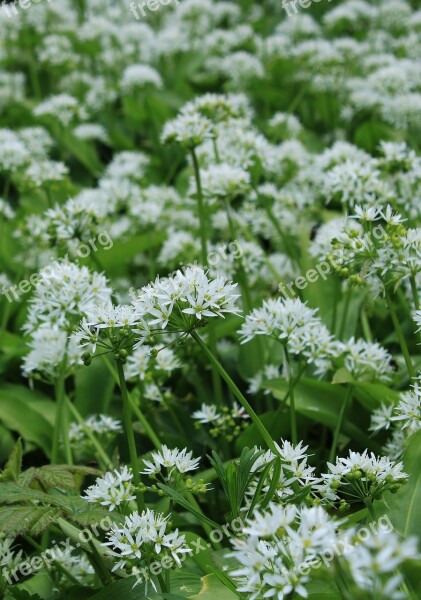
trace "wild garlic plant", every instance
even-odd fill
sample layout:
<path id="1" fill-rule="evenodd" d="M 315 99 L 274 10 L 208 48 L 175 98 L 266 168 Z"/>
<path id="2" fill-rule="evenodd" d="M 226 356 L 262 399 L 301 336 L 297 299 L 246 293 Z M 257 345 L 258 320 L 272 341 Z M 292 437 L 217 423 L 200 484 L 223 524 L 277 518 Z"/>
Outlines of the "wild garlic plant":
<path id="1" fill-rule="evenodd" d="M 33 1 L 0 4 L 0 595 L 4 600 L 112 597 L 256 599 L 419 599 L 420 524 L 419 512 L 421 320 L 420 230 L 421 14 L 411 0 L 343 0 L 335 3 L 262 0 L 192 0 L 138 3 L 118 0 Z"/>

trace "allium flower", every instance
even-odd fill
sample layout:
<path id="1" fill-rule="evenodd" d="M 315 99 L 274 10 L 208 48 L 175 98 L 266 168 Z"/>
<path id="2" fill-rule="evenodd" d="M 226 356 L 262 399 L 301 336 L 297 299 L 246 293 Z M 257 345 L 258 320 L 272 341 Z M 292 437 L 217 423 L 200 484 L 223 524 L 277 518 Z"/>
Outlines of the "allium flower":
<path id="1" fill-rule="evenodd" d="M 122 423 L 105 414 L 90 415 L 85 421 L 85 426 L 97 435 L 109 437 L 113 437 L 122 431 Z M 88 440 L 83 426 L 78 423 L 71 423 L 69 430 L 69 438 L 72 443 L 81 443 Z"/>
<path id="2" fill-rule="evenodd" d="M 24 374 L 28 377 L 34 372 L 38 372 L 50 378 L 54 378 L 60 369 L 64 364 L 66 374 L 71 373 L 76 365 L 80 366 L 83 364 L 81 356 L 83 352 L 75 340 L 69 337 L 66 331 L 45 325 L 41 325 L 38 329 L 33 332 L 31 339 L 28 343 L 29 353 L 24 357 L 22 368 Z"/>
<path id="3" fill-rule="evenodd" d="M 162 88 L 163 84 L 161 77 L 157 71 L 148 65 L 142 64 L 136 64 L 130 65 L 124 70 L 121 80 L 121 87 L 123 91 L 127 93 L 137 88 L 141 88 L 146 86 L 150 86 L 158 88 Z"/>
<path id="4" fill-rule="evenodd" d="M 197 114 L 181 114 L 175 120 L 166 123 L 161 138 L 164 143 L 178 143 L 187 149 L 191 150 L 203 143 L 205 140 L 213 137 L 213 124 L 206 118 Z"/>
<path id="5" fill-rule="evenodd" d="M 133 303 L 134 310 L 139 317 L 145 319 L 149 327 L 156 326 L 162 330 L 167 329 L 177 331 L 190 332 L 207 318 L 222 316 L 227 313 L 238 314 L 239 310 L 236 306 L 239 295 L 234 293 L 236 286 L 221 277 L 210 280 L 203 269 L 198 267 L 189 267 L 183 272 L 178 270 L 175 276 L 161 279 L 157 278 L 155 282 L 141 289 Z"/>
<path id="6" fill-rule="evenodd" d="M 317 311 L 308 307 L 298 299 L 289 299 L 277 298 L 264 301 L 263 306 L 252 311 L 246 318 L 239 332 L 244 344 L 258 335 L 266 335 L 282 343 L 290 353 L 296 356 L 302 356 L 309 364 L 314 364 L 317 373 L 323 374 L 331 368 L 333 358 L 340 354 L 342 347 L 331 335 L 327 329 L 315 315 Z"/>
<path id="7" fill-rule="evenodd" d="M 412 390 L 401 394 L 401 398 L 394 410 L 394 414 L 391 418 L 392 421 L 397 421 L 403 429 L 407 429 L 409 433 L 413 433 L 421 428 L 421 389 L 418 382 L 413 385 Z"/>
<path id="8" fill-rule="evenodd" d="M 283 599 L 293 592 L 302 597 L 307 597 L 306 585 L 309 581 L 311 570 L 318 555 L 329 550 L 334 556 L 338 537 L 337 530 L 340 523 L 333 521 L 321 507 L 304 508 L 300 509 L 292 505 L 284 507 L 271 503 L 264 513 L 255 511 L 252 519 L 248 519 L 244 530 L 245 538 L 233 540 L 234 551 L 229 555 L 241 564 L 240 568 L 231 571 L 231 575 L 237 582 L 239 592 L 246 593 L 251 600 L 269 597 Z"/>
<path id="9" fill-rule="evenodd" d="M 385 457 L 376 457 L 372 452 L 370 456 L 366 449 L 362 454 L 350 451 L 348 458 L 338 457 L 335 464 L 328 463 L 329 472 L 323 475 L 323 483 L 318 487 L 324 497 L 329 501 L 340 500 L 348 504 L 359 502 L 370 502 L 381 497 L 387 490 L 396 491 L 404 483 L 408 476 L 403 471 L 403 463 L 395 463 Z"/>
<path id="10" fill-rule="evenodd" d="M 26 560 L 23 550 L 15 550 L 14 544 L 15 540 L 9 537 L 5 537 L 0 540 L 0 576 L 6 577 L 10 576 L 17 567 Z"/>
<path id="11" fill-rule="evenodd" d="M 389 381 L 393 372 L 392 357 L 389 352 L 378 343 L 370 343 L 363 340 L 356 340 L 352 338 L 344 345 L 345 361 L 345 368 L 352 373 L 355 380 L 370 381 Z"/>
<path id="12" fill-rule="evenodd" d="M 381 406 L 373 411 L 371 415 L 370 431 L 377 432 L 381 430 L 388 430 L 391 425 L 392 415 L 395 408 L 393 404 L 382 404 Z"/>
<path id="13" fill-rule="evenodd" d="M 76 126 L 73 131 L 73 135 L 77 138 L 83 140 L 96 140 L 101 142 L 105 144 L 109 144 L 110 142 L 108 134 L 106 130 L 102 125 L 94 123 L 87 123 Z"/>
<path id="14" fill-rule="evenodd" d="M 141 571 L 138 567 L 140 562 L 147 565 L 151 564 L 159 556 L 171 555 L 177 565 L 181 565 L 181 556 L 192 551 L 186 544 L 185 536 L 180 534 L 177 529 L 170 533 L 168 522 L 169 516 L 165 517 L 148 509 L 139 514 L 137 511 L 126 517 L 123 526 L 113 525 L 107 535 L 108 541 L 102 545 L 109 548 L 107 553 L 118 560 L 113 570 L 136 567 L 136 572 L 133 568 L 133 574 Z"/>
<path id="15" fill-rule="evenodd" d="M 0 216 L 6 220 L 9 220 L 15 217 L 15 213 L 13 210 L 6 201 L 1 198 L 0 199 Z"/>
<path id="16" fill-rule="evenodd" d="M 66 165 L 60 162 L 56 162 L 48 160 L 44 160 L 31 163 L 24 172 L 23 175 L 27 181 L 27 182 L 36 187 L 40 187 L 47 183 L 61 181 L 68 175 L 69 171 Z"/>
<path id="17" fill-rule="evenodd" d="M 178 448 L 172 449 L 163 444 L 161 450 L 151 453 L 151 461 L 147 460 L 143 460 L 146 468 L 141 472 L 148 475 L 160 473 L 163 467 L 171 474 L 174 469 L 183 474 L 189 471 L 197 469 L 200 458 L 192 458 L 192 451 L 187 452 L 187 447 L 180 451 Z"/>
<path id="18" fill-rule="evenodd" d="M 65 128 L 75 121 L 84 120 L 87 118 L 87 112 L 76 98 L 68 94 L 60 94 L 51 97 L 38 104 L 34 110 L 34 115 L 39 117 L 48 116 L 53 117 L 59 121 Z"/>
<path id="19" fill-rule="evenodd" d="M 111 292 L 103 275 L 90 272 L 87 267 L 79 267 L 75 264 L 64 262 L 55 262 L 40 271 L 34 295 L 31 299 L 27 319 L 24 328 L 25 332 L 32 332 L 43 324 L 58 327 L 63 330 L 71 331 L 84 313 L 96 305 L 109 301 Z"/>
<path id="20" fill-rule="evenodd" d="M 210 423 L 217 420 L 221 417 L 221 414 L 219 413 L 216 405 L 208 405 L 203 403 L 200 410 L 196 411 L 192 414 L 192 418 L 198 420 L 198 422 L 203 424 Z"/>
<path id="21" fill-rule="evenodd" d="M 379 597 L 394 600 L 399 600 L 408 597 L 399 589 L 404 579 L 398 568 L 408 559 L 419 559 L 418 544 L 417 538 L 413 537 L 402 539 L 393 531 L 380 528 L 366 539 L 357 544 L 341 559 L 348 567 L 353 580 L 362 598 L 364 593 L 375 594 Z"/>
<path id="22" fill-rule="evenodd" d="M 201 175 L 202 190 L 205 197 L 213 200 L 217 199 L 224 200 L 230 200 L 243 195 L 250 189 L 250 176 L 248 172 L 239 167 L 234 167 L 227 164 L 220 164 L 212 166 L 205 170 L 201 170 L 200 177 Z M 192 192 L 197 190 L 193 179 L 190 186 Z"/>
<path id="23" fill-rule="evenodd" d="M 112 511 L 121 504 L 135 499 L 135 490 L 132 481 L 133 476 L 130 470 L 125 465 L 120 471 L 106 472 L 103 478 L 97 478 L 96 483 L 88 488 L 82 498 L 88 502 L 100 504 L 109 508 L 109 511 Z"/>
<path id="24" fill-rule="evenodd" d="M 257 483 L 264 468 L 271 464 L 263 481 L 263 486 L 260 491 L 263 499 L 265 493 L 269 490 L 270 486 L 275 484 L 275 493 L 273 502 L 279 503 L 285 505 L 301 500 L 309 494 L 313 485 L 318 481 L 315 476 L 315 469 L 308 465 L 308 456 L 307 452 L 308 446 L 303 446 L 301 441 L 296 446 L 286 440 L 282 440 L 279 446 L 275 441 L 275 446 L 277 450 L 277 456 L 269 450 L 260 455 L 253 465 L 252 472 L 256 474 L 256 479 L 252 481 L 247 491 L 246 508 L 254 496 L 257 488 Z M 278 456 L 281 460 L 278 471 L 275 464 L 275 460 Z M 276 475 L 277 481 L 273 481 Z"/>
<path id="25" fill-rule="evenodd" d="M 146 345 L 142 345 L 135 350 L 133 354 L 128 358 L 126 370 L 126 374 L 127 378 L 138 378 L 143 381 L 147 376 L 147 374 L 153 375 L 157 375 L 163 372 L 169 375 L 174 370 L 180 367 L 181 365 L 174 352 L 171 348 L 153 348 Z"/>

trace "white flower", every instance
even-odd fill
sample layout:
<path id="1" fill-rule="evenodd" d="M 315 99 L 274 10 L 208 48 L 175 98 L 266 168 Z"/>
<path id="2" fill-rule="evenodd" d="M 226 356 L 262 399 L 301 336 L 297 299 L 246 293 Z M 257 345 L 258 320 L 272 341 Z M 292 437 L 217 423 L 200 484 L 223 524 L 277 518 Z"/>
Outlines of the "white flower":
<path id="1" fill-rule="evenodd" d="M 417 381 L 413 386 L 412 390 L 401 394 L 401 398 L 398 404 L 394 409 L 394 415 L 390 420 L 400 422 L 402 429 L 407 429 L 412 433 L 421 428 L 421 390 Z"/>
<path id="2" fill-rule="evenodd" d="M 177 142 L 188 149 L 192 149 L 201 144 L 207 139 L 213 138 L 213 124 L 206 118 L 197 114 L 181 114 L 175 120 L 166 123 L 161 138 L 164 143 L 168 143 Z"/>
<path id="3" fill-rule="evenodd" d="M 107 535 L 108 541 L 103 546 L 112 548 L 107 551 L 111 556 L 121 560 L 114 566 L 113 570 L 124 568 L 132 560 L 146 560 L 148 564 L 152 563 L 159 554 L 164 554 L 167 549 L 177 564 L 181 565 L 180 555 L 186 554 L 192 551 L 186 544 L 185 536 L 180 534 L 177 529 L 172 532 L 168 532 L 168 521 L 170 514 L 166 517 L 151 510 L 147 509 L 140 514 L 135 512 L 125 518 L 123 525 L 113 525 Z"/>
<path id="4" fill-rule="evenodd" d="M 160 473 L 163 467 L 170 472 L 174 468 L 180 473 L 185 473 L 189 471 L 197 469 L 199 465 L 200 458 L 192 458 L 192 451 L 187 452 L 187 447 L 180 451 L 178 448 L 170 449 L 165 445 L 158 451 L 152 452 L 151 457 L 152 461 L 144 460 L 145 468 L 141 473 L 150 475 Z"/>
<path id="5" fill-rule="evenodd" d="M 133 64 L 125 68 L 121 78 L 121 87 L 124 92 L 129 92 L 136 88 L 148 86 L 152 86 L 158 88 L 163 88 L 163 83 L 161 77 L 155 69 L 145 64 Z"/>
<path id="6" fill-rule="evenodd" d="M 192 415 L 193 419 L 197 419 L 201 423 L 211 423 L 215 421 L 221 417 L 221 413 L 218 412 L 218 407 L 214 404 L 202 404 L 200 410 L 196 410 Z"/>
<path id="7" fill-rule="evenodd" d="M 204 270 L 198 267 L 189 267 L 183 272 L 178 270 L 175 276 L 159 279 L 139 291 L 138 297 L 133 303 L 134 311 L 149 324 L 151 328 L 154 324 L 162 329 L 168 328 L 177 331 L 190 331 L 205 317 L 211 318 L 224 315 L 224 313 L 238 314 L 236 303 L 239 296 L 233 293 L 237 284 L 232 284 L 221 277 L 212 280 L 208 278 Z"/>
<path id="8" fill-rule="evenodd" d="M 125 465 L 120 471 L 106 472 L 103 478 L 98 478 L 95 484 L 89 487 L 82 498 L 88 502 L 93 503 L 98 503 L 104 506 L 108 506 L 111 512 L 118 506 L 124 502 L 129 502 L 136 499 L 134 487 L 132 483 L 133 474 Z"/>

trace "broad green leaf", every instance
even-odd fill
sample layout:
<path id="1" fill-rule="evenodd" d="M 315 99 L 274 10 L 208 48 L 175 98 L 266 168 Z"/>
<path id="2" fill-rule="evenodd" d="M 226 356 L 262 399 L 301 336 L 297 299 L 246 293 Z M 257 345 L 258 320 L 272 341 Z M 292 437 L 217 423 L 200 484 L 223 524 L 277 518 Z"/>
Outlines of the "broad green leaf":
<path id="1" fill-rule="evenodd" d="M 297 412 L 315 421 L 334 429 L 337 423 L 341 405 L 345 397 L 345 391 L 342 387 L 328 383 L 303 378 L 297 385 L 294 392 L 295 396 L 295 404 Z M 358 442 L 362 445 L 376 452 L 381 453 L 381 446 L 367 435 L 364 430 L 360 428 L 361 418 L 361 412 L 355 415 L 355 411 L 348 414 L 345 418 L 342 431 L 345 435 Z M 275 379 L 270 382 L 275 397 L 282 400 L 289 389 L 286 381 L 282 379 Z"/>
<path id="2" fill-rule="evenodd" d="M 45 569 L 42 569 L 29 579 L 23 583 L 13 587 L 12 590 L 17 588 L 30 594 L 31 600 L 37 600 L 38 597 L 44 600 L 51 600 L 53 594 L 54 584 L 48 573 Z"/>
<path id="3" fill-rule="evenodd" d="M 37 536 L 58 520 L 61 513 L 60 508 L 39 506 L 21 506 L 4 506 L 0 507 L 0 531 L 6 535 L 13 537 L 23 533 L 27 533 L 32 536 Z"/>
<path id="4" fill-rule="evenodd" d="M 402 486 L 396 494 L 387 493 L 384 497 L 384 502 L 387 508 L 386 512 L 390 519 L 396 531 L 406 537 L 410 535 L 416 535 L 421 538 L 421 513 L 420 509 L 421 503 L 421 431 L 418 431 L 410 437 L 406 451 L 403 458 L 404 470 L 409 476 L 407 483 Z"/>
<path id="5" fill-rule="evenodd" d="M 0 424 L 0 463 L 2 463 L 6 460 L 13 448 L 14 444 L 14 438 L 10 431 L 7 428 Z"/>
<path id="6" fill-rule="evenodd" d="M 15 445 L 9 458 L 4 469 L 0 475 L 0 481 L 13 481 L 17 482 L 20 474 L 22 463 L 22 445 L 20 437 Z"/>
<path id="7" fill-rule="evenodd" d="M 85 477 L 90 476 L 101 477 L 101 472 L 93 468 L 82 466 L 60 465 L 47 465 L 42 467 L 32 470 L 32 479 L 31 483 L 38 483 L 42 489 L 48 490 L 52 488 L 79 491 L 81 483 Z"/>
<path id="8" fill-rule="evenodd" d="M 362 383 L 356 382 L 353 384 L 354 396 L 365 408 L 371 411 L 375 410 L 377 408 L 382 404 L 396 404 L 399 402 L 400 394 L 386 385 L 379 383 Z"/>
<path id="9" fill-rule="evenodd" d="M 36 443 L 43 450 L 47 457 L 50 455 L 53 426 L 47 417 L 46 407 L 55 407 L 52 402 L 46 402 L 45 397 L 29 390 L 23 386 L 9 385 L 4 385 L 0 387 L 0 422 L 10 429 L 19 433 L 23 439 Z"/>
<path id="10" fill-rule="evenodd" d="M 202 589 L 198 594 L 188 597 L 192 600 L 234 600 L 240 597 L 227 588 L 218 578 L 214 573 L 203 577 L 202 580 Z"/>
<path id="11" fill-rule="evenodd" d="M 134 576 L 114 583 L 105 588 L 91 597 L 91 600 L 116 600 L 116 598 L 124 598 L 124 600 L 142 600 L 146 598 L 142 585 L 140 585 L 133 587 L 136 583 Z"/>
<path id="12" fill-rule="evenodd" d="M 81 415 L 86 417 L 92 414 L 107 413 L 115 385 L 113 378 L 103 360 L 95 360 L 88 368 L 78 369 L 75 376 L 76 385 L 75 386 L 75 405 Z"/>
<path id="13" fill-rule="evenodd" d="M 353 381 L 353 379 L 352 375 L 348 370 L 344 368 L 341 368 L 337 370 L 332 379 L 332 383 L 334 384 L 338 384 L 349 383 Z"/>

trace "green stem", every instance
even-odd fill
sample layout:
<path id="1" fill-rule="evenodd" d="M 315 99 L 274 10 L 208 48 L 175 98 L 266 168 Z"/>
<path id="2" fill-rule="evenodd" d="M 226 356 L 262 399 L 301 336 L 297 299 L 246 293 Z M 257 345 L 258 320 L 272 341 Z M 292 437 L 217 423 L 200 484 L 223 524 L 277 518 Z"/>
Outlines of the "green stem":
<path id="1" fill-rule="evenodd" d="M 249 415 L 269 449 L 277 455 L 278 452 L 272 438 L 260 419 L 234 382 L 229 375 L 197 333 L 194 329 L 190 334 L 192 337 L 208 357 L 211 363 L 218 371 L 222 378 L 223 378 L 234 395 Z"/>
<path id="2" fill-rule="evenodd" d="M 157 577 L 158 580 L 161 588 L 161 592 L 165 594 L 169 593 L 168 592 L 166 581 L 162 575 L 163 574 L 158 574 Z"/>
<path id="3" fill-rule="evenodd" d="M 162 445 L 158 437 L 144 415 L 143 414 L 132 398 L 129 392 L 127 392 L 131 408 L 142 425 L 145 430 L 146 434 L 155 447 L 158 451 Z M 118 375 L 106 356 L 103 356 L 104 361 L 117 384 L 119 384 L 119 377 Z"/>
<path id="4" fill-rule="evenodd" d="M 365 503 L 369 512 L 371 517 L 372 517 L 373 521 L 375 521 L 377 520 L 376 513 L 375 513 L 372 501 L 370 497 L 366 497 L 365 499 Z"/>
<path id="5" fill-rule="evenodd" d="M 123 364 L 121 360 L 117 358 L 116 362 L 122 401 L 124 427 L 129 450 L 130 459 L 133 475 L 133 482 L 136 489 L 136 495 L 139 512 L 144 508 L 143 498 L 141 494 L 138 490 L 140 482 L 139 468 L 139 464 L 133 427 L 132 425 L 131 408 L 124 372 Z"/>
<path id="6" fill-rule="evenodd" d="M 288 371 L 289 400 L 290 404 L 290 413 L 291 435 L 293 445 L 297 445 L 298 440 L 297 427 L 296 417 L 295 402 L 294 390 L 295 384 L 293 379 L 292 374 L 291 364 L 287 348 L 285 346 L 285 357 L 287 365 Z"/>
<path id="7" fill-rule="evenodd" d="M 280 237 L 283 243 L 285 252 L 288 253 L 288 250 L 291 250 L 292 257 L 299 267 L 300 265 L 300 260 L 297 249 L 294 243 L 289 243 L 282 228 L 281 228 L 277 219 L 271 208 L 264 202 L 265 209 L 269 219 L 273 225 L 276 231 Z"/>
<path id="8" fill-rule="evenodd" d="M 51 455 L 51 460 L 52 464 L 58 464 L 60 438 L 62 437 L 65 459 L 69 465 L 73 464 L 68 433 L 68 417 L 66 401 L 65 384 L 64 365 L 62 365 L 55 383 L 56 413 L 55 425 L 53 435 L 53 441 Z"/>
<path id="9" fill-rule="evenodd" d="M 194 148 L 191 152 L 192 157 L 197 193 L 200 229 L 201 245 L 201 258 L 202 266 L 206 268 L 208 261 L 207 230 L 206 227 L 206 210 L 203 197 L 203 193 L 201 181 L 199 164 Z M 212 379 L 214 395 L 217 406 L 219 407 L 223 405 L 223 400 L 222 387 L 219 375 L 213 368 L 212 370 Z M 213 352 L 216 353 L 216 340 L 215 327 L 212 323 L 209 328 L 209 340 Z M 216 140 L 213 141 L 216 145 Z"/>
<path id="10" fill-rule="evenodd" d="M 113 467 L 113 465 L 102 446 L 93 434 L 91 429 L 87 426 L 85 421 L 69 398 L 67 398 L 67 405 L 76 421 L 77 421 L 82 428 L 85 434 L 89 439 L 95 448 L 100 458 L 103 462 L 106 468 L 110 471 Z"/>
<path id="11" fill-rule="evenodd" d="M 92 539 L 88 544 L 92 552 L 87 555 L 93 567 L 100 578 L 105 588 L 106 587 L 112 584 L 112 578 L 109 571 L 106 566 L 94 543 Z"/>
<path id="12" fill-rule="evenodd" d="M 387 303 L 391 316 L 392 320 L 401 348 L 405 361 L 409 376 L 411 379 L 415 378 L 415 372 L 412 363 L 407 344 L 402 329 L 400 325 L 399 319 L 396 313 L 392 298 L 390 296 L 389 292 L 385 288 L 385 294 Z"/>
<path id="13" fill-rule="evenodd" d="M 339 437 L 342 428 L 344 417 L 352 395 L 352 384 L 348 388 L 345 398 L 342 404 L 334 434 L 332 445 L 329 457 L 329 462 L 332 463 L 334 462 L 336 455 Z"/>
<path id="14" fill-rule="evenodd" d="M 205 208 L 202 189 L 199 164 L 197 158 L 195 151 L 192 148 L 191 153 L 193 164 L 197 191 L 198 209 L 200 227 L 201 247 L 201 259 L 203 267 L 206 267 L 208 254 L 207 249 L 206 219 Z"/>
<path id="15" fill-rule="evenodd" d="M 413 296 L 416 311 L 420 309 L 420 300 L 418 290 L 416 283 L 415 277 L 413 274 L 410 279 L 411 288 Z"/>
<path id="16" fill-rule="evenodd" d="M 338 336 L 340 340 L 342 340 L 345 332 L 346 325 L 348 314 L 352 293 L 352 289 L 353 288 L 349 287 L 346 293 L 344 309 L 343 310 L 340 328 Z"/>
<path id="17" fill-rule="evenodd" d="M 332 317 L 331 328 L 331 332 L 334 333 L 336 329 L 337 313 L 340 289 L 340 280 L 336 277 L 334 277 L 333 284 L 334 288 L 333 307 Z"/>
<path id="18" fill-rule="evenodd" d="M 360 319 L 361 317 L 361 324 L 365 339 L 370 343 L 374 342 L 373 341 L 373 340 L 369 323 L 366 311 L 364 305 L 361 310 Z"/>
<path id="19" fill-rule="evenodd" d="M 252 303 L 250 291 L 248 284 L 247 277 L 243 264 L 242 257 L 238 257 L 238 276 L 243 299 L 244 307 L 247 313 L 252 309 Z M 231 213 L 231 209 L 229 203 L 227 199 L 225 199 L 225 207 L 231 236 L 233 240 L 237 240 L 237 234 L 235 225 Z"/>

